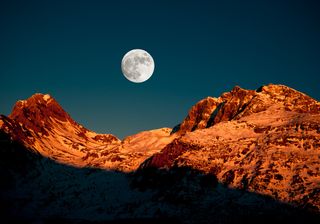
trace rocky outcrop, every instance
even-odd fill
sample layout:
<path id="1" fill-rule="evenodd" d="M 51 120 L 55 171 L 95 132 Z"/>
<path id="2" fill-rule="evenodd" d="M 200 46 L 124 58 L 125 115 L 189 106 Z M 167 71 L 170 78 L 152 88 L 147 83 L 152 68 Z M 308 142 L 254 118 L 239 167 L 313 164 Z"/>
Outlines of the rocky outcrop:
<path id="1" fill-rule="evenodd" d="M 187 132 L 210 127 L 220 122 L 225 121 L 236 120 L 254 113 L 258 113 L 266 110 L 274 104 L 280 105 L 287 111 L 293 111 L 303 113 L 318 113 L 320 109 L 320 103 L 306 95 L 293 89 L 283 85 L 275 85 L 271 84 L 266 86 L 262 86 L 255 91 L 253 90 L 246 90 L 236 86 L 229 92 L 224 93 L 218 98 L 207 97 L 207 98 L 200 101 L 191 108 L 186 118 L 175 128 L 173 132 L 177 132 L 181 134 Z"/>
<path id="2" fill-rule="evenodd" d="M 172 133 L 179 132 L 177 133 L 182 134 L 188 131 L 193 131 L 197 129 L 202 129 L 207 127 L 209 122 L 210 123 L 211 123 L 212 117 L 213 112 L 221 105 L 221 100 L 216 98 L 210 97 L 208 97 L 200 101 L 191 108 L 187 116 L 183 122 L 174 128 Z"/>

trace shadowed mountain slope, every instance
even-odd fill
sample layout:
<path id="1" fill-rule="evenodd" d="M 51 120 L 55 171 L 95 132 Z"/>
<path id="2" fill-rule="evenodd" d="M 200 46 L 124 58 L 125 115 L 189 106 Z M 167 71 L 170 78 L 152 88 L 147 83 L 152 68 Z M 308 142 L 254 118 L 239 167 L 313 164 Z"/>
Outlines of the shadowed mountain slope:
<path id="1" fill-rule="evenodd" d="M 122 141 L 110 134 L 98 134 L 85 128 L 74 121 L 50 95 L 36 94 L 26 100 L 17 102 L 10 116 L 0 115 L 0 155 L 1 201 L 3 216 L 16 221 L 46 221 L 59 220 L 65 222 L 76 222 L 87 221 L 102 222 L 115 220 L 119 222 L 160 222 L 203 223 L 214 220 L 218 223 L 253 223 L 265 221 L 276 221 L 298 223 L 314 218 L 319 219 L 320 210 L 320 103 L 308 96 L 286 86 L 269 84 L 256 90 L 246 90 L 236 87 L 218 98 L 208 97 L 200 101 L 190 109 L 187 117 L 175 129 L 163 128 L 141 132 L 126 138 Z"/>
<path id="2" fill-rule="evenodd" d="M 246 90 L 236 87 L 231 92 L 223 94 L 219 99 L 207 98 L 201 101 L 192 108 L 177 132 L 183 134 L 143 163 L 141 169 L 150 168 L 169 169 L 173 167 L 189 167 L 217 176 L 219 182 L 237 189 L 242 189 L 270 196 L 277 200 L 320 212 L 320 206 L 320 106 L 318 102 L 304 94 L 282 85 L 269 85 L 260 88 L 256 91 Z"/>
<path id="3" fill-rule="evenodd" d="M 161 170 L 153 169 L 141 170 L 132 174 L 92 168 L 82 168 L 69 166 L 55 162 L 36 153 L 17 142 L 10 139 L 8 135 L 0 131 L 0 145 L 1 149 L 0 172 L 1 183 L 0 188 L 0 213 L 2 223 L 86 223 L 206 223 L 214 221 L 218 223 L 255 223 L 284 222 L 297 223 L 320 220 L 317 214 L 295 208 L 287 204 L 281 203 L 269 197 L 241 190 L 232 189 L 219 183 L 216 177 L 191 168 L 173 168 L 169 170 Z"/>

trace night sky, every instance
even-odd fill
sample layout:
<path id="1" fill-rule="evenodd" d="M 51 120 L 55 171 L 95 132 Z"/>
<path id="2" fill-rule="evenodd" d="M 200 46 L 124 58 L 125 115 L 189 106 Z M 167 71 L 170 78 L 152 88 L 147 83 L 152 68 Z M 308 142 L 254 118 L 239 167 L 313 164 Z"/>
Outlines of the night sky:
<path id="1" fill-rule="evenodd" d="M 185 117 L 190 107 L 203 98 L 210 96 L 218 96 L 238 85 L 244 88 L 255 89 L 264 84 L 272 83 L 284 84 L 306 93 L 319 100 L 320 62 L 320 1 L 293 0 L 287 1 L 276 0 L 231 1 L 226 0 L 190 1 L 159 0 L 137 1 L 97 1 L 93 0 L 81 1 L 44 1 L 26 1 L 0 0 L 0 113 L 8 115 L 17 99 L 25 99 L 38 92 L 51 94 L 75 120 L 89 129 L 103 133 L 112 133 L 121 138 L 139 131 L 164 127 L 173 127 Z M 145 83 L 137 84 L 127 81 L 121 72 L 120 65 L 123 55 L 128 51 L 135 48 L 146 49 L 153 57 L 156 63 L 154 75 Z"/>

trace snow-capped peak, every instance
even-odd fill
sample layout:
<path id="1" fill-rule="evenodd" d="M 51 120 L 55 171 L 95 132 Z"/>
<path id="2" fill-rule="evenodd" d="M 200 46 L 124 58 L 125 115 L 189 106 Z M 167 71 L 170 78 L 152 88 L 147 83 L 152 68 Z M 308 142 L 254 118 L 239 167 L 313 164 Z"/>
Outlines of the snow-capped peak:
<path id="1" fill-rule="evenodd" d="M 43 99 L 46 101 L 47 101 L 52 97 L 48 94 L 44 94 L 46 95 L 43 95 Z"/>

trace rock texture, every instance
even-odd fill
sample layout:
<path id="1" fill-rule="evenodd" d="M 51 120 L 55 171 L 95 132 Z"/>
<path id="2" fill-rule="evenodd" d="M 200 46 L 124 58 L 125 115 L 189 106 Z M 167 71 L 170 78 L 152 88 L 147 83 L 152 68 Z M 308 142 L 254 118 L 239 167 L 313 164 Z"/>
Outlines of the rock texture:
<path id="1" fill-rule="evenodd" d="M 268 195 L 277 200 L 320 211 L 320 103 L 304 94 L 282 85 L 268 85 L 260 88 L 256 91 L 246 90 L 236 87 L 230 93 L 225 93 L 217 99 L 209 98 L 202 100 L 191 109 L 187 117 L 182 123 L 178 132 L 184 134 L 147 160 L 141 165 L 140 169 L 153 168 L 171 169 L 175 167 L 190 167 L 216 176 L 220 182 L 233 188 L 246 190 L 252 192 Z"/>
<path id="2" fill-rule="evenodd" d="M 282 85 L 273 85 L 271 84 L 266 86 L 262 86 L 255 91 L 253 90 L 246 90 L 236 86 L 229 92 L 224 93 L 218 98 L 207 97 L 207 98 L 200 101 L 191 108 L 187 116 L 180 125 L 176 126 L 173 132 L 184 133 L 189 131 L 193 131 L 197 129 L 202 129 L 210 127 L 222 121 L 237 120 L 245 116 L 267 110 L 271 105 L 276 104 L 281 105 L 282 108 L 287 111 L 293 111 L 301 113 L 308 113 L 312 114 L 319 113 L 319 103 L 310 97 L 289 87 Z"/>
<path id="3" fill-rule="evenodd" d="M 8 117 L 1 115 L 0 122 L 1 129 L 11 136 L 13 140 L 17 140 L 30 149 L 40 154 L 45 157 L 50 158 L 64 164 L 80 167 L 93 167 L 116 170 L 127 171 L 135 170 L 140 164 L 144 160 L 149 157 L 154 153 L 158 151 L 175 138 L 174 136 L 170 136 L 171 129 L 165 128 L 143 132 L 133 136 L 129 137 L 123 142 L 113 135 L 109 134 L 98 134 L 85 128 L 74 121 L 69 115 L 57 102 L 54 98 L 47 94 L 35 94 L 28 99 L 19 101 L 15 105 L 12 112 Z"/>
<path id="4" fill-rule="evenodd" d="M 74 121 L 50 95 L 36 94 L 26 100 L 18 101 L 9 116 L 0 115 L 0 198 L 1 206 L 0 215 L 9 219 L 8 223 L 23 222 L 95 222 L 118 220 L 122 223 L 132 222 L 141 223 L 163 222 L 188 223 L 244 223 L 279 222 L 293 223 L 310 222 L 320 218 L 320 103 L 308 96 L 289 87 L 271 84 L 254 90 L 247 90 L 237 87 L 217 98 L 208 97 L 200 101 L 190 109 L 187 117 L 175 129 L 165 128 L 141 132 L 121 140 L 110 134 L 98 134 L 85 128 Z"/>

